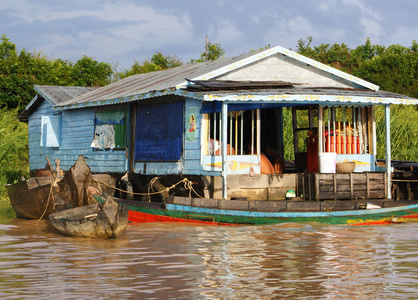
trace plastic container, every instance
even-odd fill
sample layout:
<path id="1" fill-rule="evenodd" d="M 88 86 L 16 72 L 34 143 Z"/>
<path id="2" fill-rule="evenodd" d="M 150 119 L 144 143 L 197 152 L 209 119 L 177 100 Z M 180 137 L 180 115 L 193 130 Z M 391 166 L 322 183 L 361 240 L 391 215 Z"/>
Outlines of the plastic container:
<path id="1" fill-rule="evenodd" d="M 336 173 L 336 163 L 337 153 L 333 152 L 324 152 L 319 154 L 319 172 L 322 173 Z"/>

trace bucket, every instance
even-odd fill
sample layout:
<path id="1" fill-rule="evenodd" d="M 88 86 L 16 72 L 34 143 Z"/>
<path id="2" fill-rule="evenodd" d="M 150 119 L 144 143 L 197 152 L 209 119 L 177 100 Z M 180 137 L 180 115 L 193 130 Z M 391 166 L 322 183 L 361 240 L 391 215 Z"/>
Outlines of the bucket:
<path id="1" fill-rule="evenodd" d="M 333 152 L 324 152 L 319 154 L 319 172 L 322 173 L 336 173 L 336 163 L 337 153 Z"/>

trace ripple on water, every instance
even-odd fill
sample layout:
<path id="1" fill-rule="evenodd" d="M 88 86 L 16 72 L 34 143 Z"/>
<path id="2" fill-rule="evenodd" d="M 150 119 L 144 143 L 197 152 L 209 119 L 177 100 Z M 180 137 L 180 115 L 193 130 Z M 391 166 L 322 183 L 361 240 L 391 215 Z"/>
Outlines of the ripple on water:
<path id="1" fill-rule="evenodd" d="M 417 250 L 418 240 L 415 236 L 418 224 L 404 224 L 385 226 L 367 226 L 359 227 L 293 223 L 267 226 L 204 226 L 166 223 L 130 224 L 125 235 L 116 240 L 94 240 L 61 236 L 50 230 L 45 222 L 36 227 L 34 222 L 26 220 L 17 220 L 11 225 L 2 225 L 0 236 L 0 296 L 5 299 L 24 298 L 67 298 L 90 299 L 93 292 L 95 298 L 128 299 L 137 298 L 258 299 L 282 298 L 339 299 L 399 299 L 410 298 L 418 292 Z"/>

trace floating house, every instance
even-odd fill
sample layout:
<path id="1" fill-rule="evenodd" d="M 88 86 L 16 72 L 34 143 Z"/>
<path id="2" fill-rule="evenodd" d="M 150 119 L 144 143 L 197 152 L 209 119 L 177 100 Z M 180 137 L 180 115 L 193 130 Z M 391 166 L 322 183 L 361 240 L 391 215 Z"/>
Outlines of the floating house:
<path id="1" fill-rule="evenodd" d="M 386 165 L 390 167 L 390 104 L 418 104 L 418 100 L 402 95 L 381 91 L 376 85 L 281 47 L 273 48 L 239 56 L 183 66 L 155 72 L 135 75 L 100 88 L 34 86 L 37 94 L 20 117 L 28 119 L 30 171 L 44 168 L 47 157 L 60 160 L 62 170 L 69 169 L 81 154 L 95 173 L 123 174 L 130 171 L 139 176 L 156 176 L 169 175 L 175 178 L 192 177 L 199 182 L 201 195 L 210 198 L 246 198 L 250 200 L 282 200 L 290 189 L 306 200 L 391 198 L 391 168 L 380 168 L 376 162 L 377 142 L 386 144 Z M 376 141 L 375 110 L 377 105 L 385 107 L 386 141 Z M 294 142 L 294 166 L 285 168 L 283 162 L 285 138 Z M 336 172 L 337 162 L 355 162 L 355 169 L 345 173 Z M 284 118 L 292 118 L 293 137 L 284 136 L 283 130 Z"/>

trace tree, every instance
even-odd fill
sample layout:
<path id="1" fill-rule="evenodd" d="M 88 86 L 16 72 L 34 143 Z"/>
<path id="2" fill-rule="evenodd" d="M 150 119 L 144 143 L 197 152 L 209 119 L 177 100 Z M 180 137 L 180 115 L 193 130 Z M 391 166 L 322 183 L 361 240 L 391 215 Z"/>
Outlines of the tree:
<path id="1" fill-rule="evenodd" d="M 111 65 L 107 63 L 99 62 L 87 56 L 84 56 L 74 64 L 71 71 L 70 76 L 70 81 L 68 85 L 89 87 L 93 86 L 97 87 L 106 85 L 110 83 L 110 77 L 113 72 Z"/>
<path id="2" fill-rule="evenodd" d="M 217 60 L 225 55 L 225 52 L 223 48 L 222 48 L 220 44 L 213 44 L 209 42 L 208 43 L 206 49 L 205 47 L 205 52 L 204 52 L 200 54 L 200 58 L 196 60 L 195 59 L 191 59 L 190 63 L 197 63 L 207 61 Z"/>
<path id="3" fill-rule="evenodd" d="M 1 39 L 0 48 L 0 107 L 17 108 L 21 109 L 27 105 L 35 95 L 33 88 L 35 84 L 44 85 L 77 86 L 102 86 L 110 83 L 110 79 L 113 72 L 111 65 L 107 63 L 98 62 L 88 57 L 84 56 L 74 64 L 71 62 L 58 59 L 52 60 L 48 58 L 40 52 L 34 51 L 30 53 L 23 49 L 18 53 L 14 44 L 10 42 L 4 34 Z"/>
<path id="4" fill-rule="evenodd" d="M 4 34 L 1 39 L 0 50 L 0 58 L 1 60 L 10 58 L 15 57 L 16 57 L 16 46 L 12 43 L 9 40 Z"/>
<path id="5" fill-rule="evenodd" d="M 150 60 L 146 60 L 142 62 L 135 61 L 130 70 L 119 72 L 117 78 L 122 79 L 136 74 L 147 73 L 171 68 L 183 65 L 183 63 L 177 56 L 171 55 L 164 55 L 160 52 L 156 52 Z"/>

